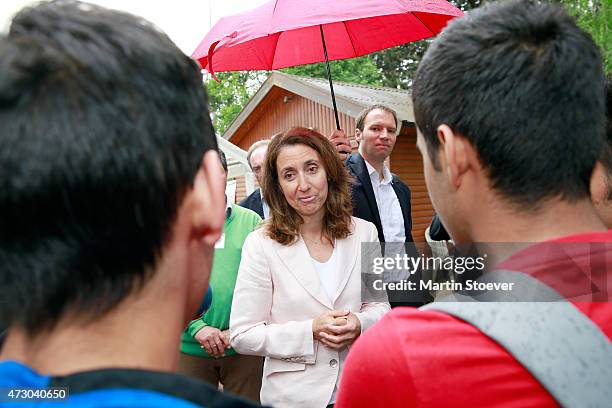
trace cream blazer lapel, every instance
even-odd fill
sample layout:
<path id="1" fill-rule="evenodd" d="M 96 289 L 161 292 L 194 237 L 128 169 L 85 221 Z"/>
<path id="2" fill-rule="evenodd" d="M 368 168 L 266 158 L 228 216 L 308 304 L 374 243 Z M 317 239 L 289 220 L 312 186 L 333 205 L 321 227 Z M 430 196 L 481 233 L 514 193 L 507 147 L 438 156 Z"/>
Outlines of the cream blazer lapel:
<path id="1" fill-rule="evenodd" d="M 358 260 L 360 251 L 360 241 L 354 232 L 350 236 L 345 239 L 335 241 L 337 244 L 336 252 L 337 250 L 337 269 L 336 274 L 338 285 L 333 300 L 334 304 L 346 286 Z"/>
<path id="2" fill-rule="evenodd" d="M 278 256 L 282 264 L 289 273 L 294 276 L 303 288 L 318 301 L 329 309 L 333 309 L 333 304 L 325 293 L 321 285 L 318 274 L 314 268 L 311 258 L 305 243 L 301 235 L 295 244 L 289 245 L 275 245 Z"/>

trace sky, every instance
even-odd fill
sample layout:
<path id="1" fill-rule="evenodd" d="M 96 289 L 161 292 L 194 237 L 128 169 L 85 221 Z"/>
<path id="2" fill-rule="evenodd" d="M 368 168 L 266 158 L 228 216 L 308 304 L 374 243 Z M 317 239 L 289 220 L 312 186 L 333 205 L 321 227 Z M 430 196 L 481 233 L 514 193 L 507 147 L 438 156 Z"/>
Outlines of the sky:
<path id="1" fill-rule="evenodd" d="M 221 17 L 233 14 L 253 8 L 263 4 L 267 0 L 88 0 L 89 3 L 97 4 L 105 7 L 124 11 L 141 16 L 150 21 L 163 30 L 185 54 L 190 55 L 196 48 L 209 30 Z M 0 31 L 5 32 L 13 15 L 26 5 L 34 3 L 30 0 L 0 0 Z"/>

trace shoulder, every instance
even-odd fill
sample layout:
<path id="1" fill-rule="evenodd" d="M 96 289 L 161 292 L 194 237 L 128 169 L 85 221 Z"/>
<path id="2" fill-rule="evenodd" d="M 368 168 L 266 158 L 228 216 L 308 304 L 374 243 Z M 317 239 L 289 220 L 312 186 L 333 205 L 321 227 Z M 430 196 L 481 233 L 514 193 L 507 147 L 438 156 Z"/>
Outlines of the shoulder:
<path id="1" fill-rule="evenodd" d="M 239 205 L 247 204 L 256 200 L 261 200 L 261 195 L 260 190 L 261 189 L 257 188 L 249 195 L 239 202 Z"/>
<path id="2" fill-rule="evenodd" d="M 397 174 L 393 173 L 391 173 L 392 179 L 392 183 L 399 185 L 399 186 L 404 188 L 409 189 L 408 185 L 400 179 L 400 178 Z"/>
<path id="3" fill-rule="evenodd" d="M 263 228 L 258 228 L 249 233 L 245 241 L 245 246 L 246 248 L 247 244 L 253 245 L 256 243 L 260 245 L 263 243 L 271 240 L 267 235 L 265 232 L 265 227 L 261 227 Z"/>
<path id="4" fill-rule="evenodd" d="M 243 251 L 251 250 L 254 248 L 265 251 L 273 249 L 277 249 L 283 246 L 271 238 L 268 234 L 266 226 L 266 220 L 258 227 L 248 234 L 243 247 Z"/>
<path id="5" fill-rule="evenodd" d="M 363 159 L 359 153 L 351 153 L 353 154 L 349 155 L 345 161 L 345 166 L 346 166 L 349 173 L 354 174 L 358 172 L 359 172 L 360 167 L 363 166 Z"/>
<path id="6" fill-rule="evenodd" d="M 398 307 L 389 312 L 377 323 L 361 335 L 352 347 L 344 368 L 341 390 L 349 392 L 340 396 L 342 402 L 349 402 L 351 390 L 358 390 L 367 384 L 376 384 L 377 389 L 369 389 L 370 393 L 381 396 L 387 406 L 410 406 L 425 405 L 424 396 L 430 405 L 445 406 L 452 400 L 454 406 L 495 406 L 512 397 L 507 394 L 508 389 L 521 390 L 520 394 L 528 397 L 516 396 L 517 405 L 549 406 L 550 396 L 545 392 L 537 392 L 543 388 L 520 363 L 500 345 L 469 324 L 445 313 L 431 310 L 423 310 L 407 307 Z M 479 389 L 479 402 L 475 401 L 473 394 L 465 393 L 465 389 Z M 485 380 L 493 372 L 498 379 L 494 382 Z M 445 389 L 445 394 L 439 394 L 439 389 Z"/>
<path id="7" fill-rule="evenodd" d="M 352 216 L 351 219 L 352 231 L 354 235 L 361 236 L 378 235 L 376 227 L 373 223 L 363 219 L 356 217 Z"/>
<path id="8" fill-rule="evenodd" d="M 453 357 L 467 359 L 464 353 L 467 348 L 473 350 L 493 345 L 496 352 L 501 349 L 477 329 L 469 324 L 445 313 L 431 310 L 421 310 L 410 307 L 398 307 L 389 312 L 376 324 L 360 336 L 351 353 L 361 350 L 364 354 L 376 344 L 378 348 L 387 344 L 399 353 L 393 360 L 400 370 L 410 370 L 415 374 L 421 369 L 425 369 L 444 352 L 446 356 L 444 361 L 439 361 L 442 365 L 446 362 L 453 363 Z M 435 344 L 431 342 L 432 337 L 436 339 Z M 369 359 L 376 358 L 369 355 Z"/>
<path id="9" fill-rule="evenodd" d="M 82 372 L 62 377 L 55 377 L 51 380 L 54 386 L 70 388 L 70 400 L 68 406 L 89 406 L 93 407 L 112 406 L 130 407 L 143 406 L 159 407 L 163 406 L 172 407 L 202 406 L 215 407 L 254 407 L 254 405 L 237 397 L 221 393 L 216 388 L 192 378 L 178 374 L 147 371 L 136 369 L 110 369 Z M 113 384 L 110 389 L 108 384 Z"/>
<path id="10" fill-rule="evenodd" d="M 261 221 L 261 217 L 254 211 L 250 209 L 241 206 L 237 204 L 232 204 L 232 212 L 235 212 L 235 215 L 240 218 L 245 219 L 256 221 L 258 222 Z"/>

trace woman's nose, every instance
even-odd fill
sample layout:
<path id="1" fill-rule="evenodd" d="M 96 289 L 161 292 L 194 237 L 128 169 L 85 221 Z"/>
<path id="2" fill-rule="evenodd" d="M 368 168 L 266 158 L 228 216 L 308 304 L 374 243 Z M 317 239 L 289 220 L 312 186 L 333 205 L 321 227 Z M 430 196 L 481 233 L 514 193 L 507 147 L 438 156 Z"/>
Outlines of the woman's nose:
<path id="1" fill-rule="evenodd" d="M 303 173 L 299 173 L 297 177 L 298 185 L 298 189 L 301 191 L 307 191 L 309 188 L 310 187 L 308 182 L 307 179 Z"/>

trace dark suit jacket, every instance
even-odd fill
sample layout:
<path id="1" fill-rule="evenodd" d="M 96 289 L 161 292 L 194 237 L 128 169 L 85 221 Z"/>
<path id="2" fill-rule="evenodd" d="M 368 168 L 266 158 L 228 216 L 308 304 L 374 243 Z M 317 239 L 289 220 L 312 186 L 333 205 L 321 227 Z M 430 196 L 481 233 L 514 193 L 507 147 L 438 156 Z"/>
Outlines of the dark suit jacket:
<path id="1" fill-rule="evenodd" d="M 372 222 L 376 226 L 380 242 L 385 242 L 381 221 L 373 189 L 366 165 L 365 161 L 360 154 L 354 153 L 347 158 L 346 162 L 346 166 L 353 179 L 351 183 L 353 207 L 353 216 Z M 398 198 L 403 216 L 403 220 L 406 238 L 406 242 L 413 242 L 411 231 L 412 226 L 411 211 L 410 190 L 408 186 L 404 183 L 394 174 L 392 174 L 392 186 Z"/>
<path id="2" fill-rule="evenodd" d="M 354 216 L 371 222 L 376 226 L 380 242 L 385 242 L 380 216 L 370 178 L 365 161 L 360 154 L 354 153 L 348 157 L 345 164 L 352 178 L 351 185 Z M 396 175 L 392 174 L 392 186 L 398 198 L 404 220 L 397 220 L 404 223 L 406 243 L 413 243 L 411 232 L 412 225 L 411 212 L 410 189 Z M 431 295 L 426 290 L 418 290 L 392 291 L 387 291 L 389 302 L 392 307 L 405 306 L 418 307 L 432 301 Z M 414 257 L 418 256 L 418 252 L 414 244 L 408 244 L 406 248 L 407 253 Z M 423 278 L 420 270 L 410 276 L 410 280 L 415 282 L 419 288 L 418 282 Z"/>
<path id="3" fill-rule="evenodd" d="M 258 188 L 252 193 L 247 197 L 238 203 L 239 206 L 249 209 L 256 212 L 264 220 L 264 215 L 262 203 L 261 190 Z"/>

